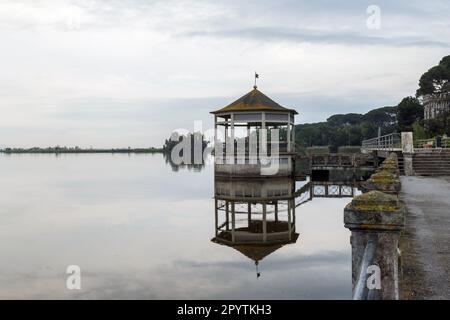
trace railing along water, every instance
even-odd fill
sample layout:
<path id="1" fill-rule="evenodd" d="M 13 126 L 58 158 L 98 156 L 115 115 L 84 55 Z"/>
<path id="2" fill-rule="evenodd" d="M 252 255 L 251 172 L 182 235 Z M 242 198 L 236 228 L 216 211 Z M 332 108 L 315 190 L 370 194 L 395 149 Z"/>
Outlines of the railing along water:
<path id="1" fill-rule="evenodd" d="M 402 141 L 400 133 L 394 133 L 386 135 L 362 141 L 362 150 L 367 151 L 381 150 L 386 151 L 396 151 L 401 150 L 402 146 Z"/>

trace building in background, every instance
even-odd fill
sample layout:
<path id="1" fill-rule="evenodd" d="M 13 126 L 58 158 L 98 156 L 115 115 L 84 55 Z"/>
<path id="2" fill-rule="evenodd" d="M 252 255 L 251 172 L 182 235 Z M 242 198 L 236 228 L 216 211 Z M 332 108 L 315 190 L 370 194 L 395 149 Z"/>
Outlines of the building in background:
<path id="1" fill-rule="evenodd" d="M 423 97 L 424 113 L 424 119 L 426 120 L 438 118 L 439 115 L 446 112 L 450 112 L 450 84 L 447 83 L 446 88 L 443 93 L 435 93 L 426 95 Z"/>

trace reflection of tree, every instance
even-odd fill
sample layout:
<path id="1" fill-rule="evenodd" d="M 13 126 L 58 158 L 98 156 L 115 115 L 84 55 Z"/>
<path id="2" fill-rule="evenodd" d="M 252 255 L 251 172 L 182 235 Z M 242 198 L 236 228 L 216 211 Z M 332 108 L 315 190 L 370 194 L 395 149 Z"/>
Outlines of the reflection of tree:
<path id="1" fill-rule="evenodd" d="M 183 163 L 179 164 L 176 164 L 172 161 L 170 152 L 164 152 L 164 155 L 165 163 L 170 165 L 172 169 L 172 171 L 177 172 L 181 169 L 187 169 L 190 171 L 199 172 L 204 169 L 205 165 L 205 163 L 204 162 L 200 164 L 187 164 Z"/>
<path id="2" fill-rule="evenodd" d="M 173 132 L 170 139 L 166 139 L 163 147 L 163 151 L 166 164 L 169 164 L 174 172 L 176 172 L 180 169 L 187 169 L 190 171 L 200 172 L 204 167 L 205 165 L 205 159 L 203 159 L 203 153 L 207 146 L 208 146 L 208 142 L 205 140 L 204 135 L 199 132 L 190 133 L 185 135 L 180 135 L 176 132 Z M 181 163 L 175 163 L 174 159 L 172 159 L 172 152 L 176 146 L 180 144 L 182 143 L 190 149 L 180 148 L 180 149 L 177 155 L 181 160 Z M 201 157 L 196 160 L 194 156 L 196 152 L 201 152 Z M 184 154 L 185 150 L 187 154 Z"/>
<path id="3" fill-rule="evenodd" d="M 177 156 L 181 158 L 184 164 L 204 164 L 203 153 L 207 147 L 210 142 L 206 141 L 204 135 L 199 132 L 189 133 L 185 135 L 181 135 L 176 132 L 173 132 L 169 140 L 167 138 L 163 147 L 163 151 L 167 158 L 171 158 L 173 150 L 178 146 L 183 145 L 177 155 Z M 195 152 L 201 152 L 201 155 L 197 155 L 197 158 L 195 158 Z M 169 159 L 174 163 L 173 159 Z M 185 150 L 187 154 L 184 154 Z"/>

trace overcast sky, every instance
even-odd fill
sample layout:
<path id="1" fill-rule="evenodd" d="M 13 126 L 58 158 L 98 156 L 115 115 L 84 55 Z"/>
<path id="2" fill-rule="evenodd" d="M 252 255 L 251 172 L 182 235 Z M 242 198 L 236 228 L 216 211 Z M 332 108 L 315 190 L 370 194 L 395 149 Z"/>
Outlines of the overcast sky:
<path id="1" fill-rule="evenodd" d="M 401 0 L 397 1 L 372 1 L 353 0 L 337 1 L 259 0 L 195 1 L 169 0 L 155 1 L 133 0 L 32 0 L 26 1 L 0 0 L 0 146 L 33 146 L 68 145 L 108 147 L 133 146 L 160 146 L 174 128 L 193 129 L 193 120 L 203 120 L 205 129 L 211 127 L 212 117 L 208 112 L 220 108 L 252 89 L 254 70 L 260 74 L 259 89 L 283 105 L 298 110 L 297 123 L 324 121 L 331 114 L 355 112 L 363 113 L 375 107 L 395 105 L 405 96 L 414 94 L 421 74 L 450 52 L 450 1 Z M 381 29 L 368 29 L 366 21 L 369 16 L 366 11 L 369 5 L 378 5 L 381 10 Z"/>

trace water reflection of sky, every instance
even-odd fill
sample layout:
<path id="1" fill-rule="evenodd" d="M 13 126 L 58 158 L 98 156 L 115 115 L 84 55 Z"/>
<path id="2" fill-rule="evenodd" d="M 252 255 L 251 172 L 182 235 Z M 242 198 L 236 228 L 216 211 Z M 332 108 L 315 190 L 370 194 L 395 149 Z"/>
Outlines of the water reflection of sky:
<path id="1" fill-rule="evenodd" d="M 248 299 L 319 298 L 330 299 L 351 297 L 351 255 L 348 230 L 343 227 L 343 208 L 349 199 L 315 199 L 296 208 L 296 230 L 300 235 L 297 243 L 284 246 L 261 261 L 259 266 L 262 276 L 256 280 L 254 262 L 231 248 L 210 242 L 214 232 L 213 167 L 208 165 L 200 172 L 185 170 L 174 172 L 161 155 L 129 155 L 88 154 L 84 155 L 22 155 L 0 156 L 1 191 L 0 198 L 0 298 L 225 298 Z M 66 266 L 78 264 L 82 270 L 82 291 L 70 291 L 65 288 Z"/>

